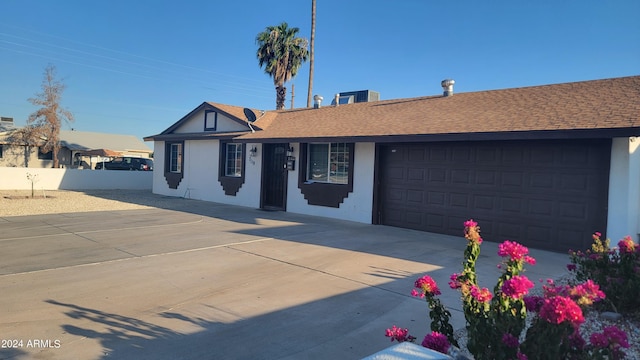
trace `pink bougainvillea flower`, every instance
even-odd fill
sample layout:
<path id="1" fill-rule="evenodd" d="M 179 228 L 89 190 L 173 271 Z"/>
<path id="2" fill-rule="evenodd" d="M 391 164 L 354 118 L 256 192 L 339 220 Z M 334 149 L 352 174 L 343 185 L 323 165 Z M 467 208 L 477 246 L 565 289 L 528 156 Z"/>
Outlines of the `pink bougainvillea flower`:
<path id="1" fill-rule="evenodd" d="M 560 324 L 567 321 L 575 326 L 579 326 L 584 320 L 583 314 L 581 309 L 576 302 L 568 297 L 560 296 L 550 297 L 545 299 L 539 313 L 540 317 L 546 321 L 553 324 Z"/>
<path id="2" fill-rule="evenodd" d="M 605 292 L 601 291 L 599 285 L 595 283 L 590 279 L 585 282 L 574 287 L 569 290 L 569 296 L 574 300 L 581 306 L 587 306 L 591 305 L 595 302 L 605 299 Z"/>
<path id="3" fill-rule="evenodd" d="M 395 340 L 399 342 L 410 341 L 414 340 L 416 338 L 408 334 L 408 330 L 406 327 L 405 329 L 399 328 L 394 325 L 393 324 L 392 328 L 386 330 L 385 336 L 391 338 L 391 343 Z"/>
<path id="4" fill-rule="evenodd" d="M 466 228 L 475 227 L 479 224 L 472 219 L 470 219 L 466 221 L 465 220 L 464 225 Z"/>
<path id="5" fill-rule="evenodd" d="M 526 296 L 523 298 L 527 311 L 532 312 L 539 312 L 539 311 L 541 307 L 544 302 L 544 298 L 540 296 Z"/>
<path id="6" fill-rule="evenodd" d="M 440 295 L 441 293 L 434 279 L 427 275 L 424 276 L 415 281 L 414 285 L 418 290 L 414 289 L 412 292 L 413 297 L 419 295 L 422 299 L 426 295 L 432 296 L 436 295 Z"/>
<path id="7" fill-rule="evenodd" d="M 569 271 L 575 271 L 577 270 L 577 266 L 574 264 L 567 264 L 567 266 L 566 266 Z"/>
<path id="8" fill-rule="evenodd" d="M 436 331 L 434 331 L 426 335 L 422 343 L 422 346 L 439 352 L 445 354 L 446 354 L 450 347 L 450 343 L 445 335 Z"/>
<path id="9" fill-rule="evenodd" d="M 615 326 L 607 326 L 603 328 L 603 333 L 594 333 L 590 335 L 590 340 L 591 344 L 599 348 L 616 347 L 629 348 L 628 338 L 626 333 Z"/>
<path id="10" fill-rule="evenodd" d="M 524 261 L 530 265 L 535 265 L 536 263 L 536 262 L 535 258 L 534 258 L 530 256 L 525 256 L 524 259 Z"/>
<path id="11" fill-rule="evenodd" d="M 623 238 L 623 239 L 619 241 L 618 246 L 621 254 L 633 254 L 635 251 L 636 245 L 629 235 Z"/>
<path id="12" fill-rule="evenodd" d="M 526 355 L 519 352 L 517 354 L 517 359 L 520 360 L 528 360 L 528 357 Z"/>
<path id="13" fill-rule="evenodd" d="M 458 278 L 461 275 L 457 273 L 455 273 L 450 276 L 450 278 L 449 285 L 451 289 L 457 289 L 461 288 L 461 284 Z"/>
<path id="14" fill-rule="evenodd" d="M 482 244 L 483 240 L 480 236 L 480 229 L 476 222 L 472 219 L 471 219 L 464 222 L 464 231 L 465 237 L 469 242 L 477 244 Z"/>
<path id="15" fill-rule="evenodd" d="M 498 255 L 502 257 L 509 257 L 511 261 L 525 261 L 530 264 L 535 264 L 535 259 L 527 255 L 529 252 L 528 248 L 516 242 L 507 240 L 499 245 Z"/>
<path id="16" fill-rule="evenodd" d="M 529 289 L 533 288 L 534 284 L 525 276 L 521 275 L 517 275 L 506 281 L 502 284 L 501 290 L 504 295 L 513 299 L 519 299 L 528 293 Z"/>
<path id="17" fill-rule="evenodd" d="M 596 347 L 599 348 L 604 348 L 608 347 L 609 343 L 609 342 L 606 336 L 602 333 L 594 333 L 590 335 L 589 339 L 591 344 Z"/>
<path id="18" fill-rule="evenodd" d="M 470 289 L 470 293 L 475 300 L 481 303 L 488 303 L 493 298 L 493 294 L 491 292 L 488 288 L 484 288 L 480 289 L 477 285 L 472 285 Z"/>

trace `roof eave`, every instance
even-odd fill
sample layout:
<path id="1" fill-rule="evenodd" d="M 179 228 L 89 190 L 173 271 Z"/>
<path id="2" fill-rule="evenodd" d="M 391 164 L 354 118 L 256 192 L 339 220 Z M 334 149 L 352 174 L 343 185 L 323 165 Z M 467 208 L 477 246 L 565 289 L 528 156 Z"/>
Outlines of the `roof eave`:
<path id="1" fill-rule="evenodd" d="M 303 142 L 372 142 L 379 143 L 402 142 L 432 142 L 455 141 L 526 140 L 593 139 L 640 136 L 640 127 L 626 128 L 586 129 L 519 131 L 487 132 L 463 133 L 419 134 L 380 135 L 356 136 L 324 136 L 302 137 L 241 137 L 234 139 L 234 142 L 247 143 L 280 143 Z"/>

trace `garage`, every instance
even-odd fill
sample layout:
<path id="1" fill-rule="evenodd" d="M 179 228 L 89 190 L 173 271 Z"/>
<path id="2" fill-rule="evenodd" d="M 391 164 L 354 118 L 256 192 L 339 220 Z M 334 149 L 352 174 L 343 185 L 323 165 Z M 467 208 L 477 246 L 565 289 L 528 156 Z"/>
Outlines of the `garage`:
<path id="1" fill-rule="evenodd" d="M 590 246 L 592 232 L 599 231 L 605 234 L 607 222 L 607 202 L 611 141 L 607 139 L 585 140 L 549 140 L 450 142 L 378 144 L 379 168 L 376 207 L 377 223 L 399 227 L 452 235 L 462 235 L 463 221 L 472 218 L 480 223 L 483 238 L 488 241 L 500 242 L 507 240 L 517 241 L 529 247 L 561 252 L 571 249 L 584 249 Z"/>

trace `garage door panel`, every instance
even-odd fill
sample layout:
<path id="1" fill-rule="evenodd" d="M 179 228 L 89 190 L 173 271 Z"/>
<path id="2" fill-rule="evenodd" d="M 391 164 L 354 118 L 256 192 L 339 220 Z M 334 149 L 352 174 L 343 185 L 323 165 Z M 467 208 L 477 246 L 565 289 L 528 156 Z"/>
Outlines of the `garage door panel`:
<path id="1" fill-rule="evenodd" d="M 472 149 L 470 148 L 458 147 L 452 149 L 451 158 L 452 161 L 456 163 L 461 164 L 473 162 L 475 162 L 475 160 L 472 155 Z"/>
<path id="2" fill-rule="evenodd" d="M 523 199 L 514 197 L 502 197 L 499 199 L 500 209 L 503 213 L 513 214 L 521 214 L 523 210 Z"/>
<path id="3" fill-rule="evenodd" d="M 432 148 L 428 148 L 428 161 L 432 163 L 442 162 L 447 161 L 447 150 L 446 148 L 436 147 L 430 147 Z"/>
<path id="4" fill-rule="evenodd" d="M 428 191 L 427 196 L 427 205 L 430 205 L 441 206 L 445 205 L 446 197 L 446 192 Z"/>
<path id="5" fill-rule="evenodd" d="M 554 188 L 554 182 L 555 176 L 551 175 L 547 173 L 539 173 L 530 173 L 529 184 L 532 189 L 536 189 L 547 190 Z"/>
<path id="6" fill-rule="evenodd" d="M 497 229 L 496 234 L 499 239 L 509 240 L 512 239 L 522 238 L 525 230 L 525 226 L 520 223 L 513 223 L 502 221 L 497 224 Z"/>
<path id="7" fill-rule="evenodd" d="M 385 199 L 387 203 L 397 202 L 399 203 L 403 202 L 404 198 L 404 194 L 406 193 L 406 190 L 401 188 L 390 188 L 384 193 L 386 194 Z"/>
<path id="8" fill-rule="evenodd" d="M 423 189 L 417 190 L 408 189 L 406 194 L 407 202 L 411 202 L 421 204 L 424 202 L 424 191 Z"/>
<path id="9" fill-rule="evenodd" d="M 579 221 L 588 221 L 588 216 L 587 216 L 589 212 L 587 207 L 584 203 L 580 202 L 560 202 L 559 205 L 559 216 L 566 219 L 573 219 Z"/>
<path id="10" fill-rule="evenodd" d="M 476 177 L 475 178 L 475 185 L 484 186 L 490 186 L 495 187 L 497 184 L 497 179 L 500 177 L 496 174 L 495 170 L 477 170 L 475 173 Z"/>
<path id="11" fill-rule="evenodd" d="M 470 185 L 470 179 L 471 179 L 470 175 L 470 171 L 467 169 L 454 169 L 452 170 L 451 171 L 451 181 L 453 184 L 457 184 Z"/>
<path id="12" fill-rule="evenodd" d="M 425 181 L 425 177 L 426 169 L 422 168 L 409 168 L 407 171 L 407 180 L 410 181 L 417 181 L 421 182 L 421 183 Z"/>
<path id="13" fill-rule="evenodd" d="M 565 252 L 569 247 L 577 249 L 590 243 L 590 233 L 606 229 L 606 207 L 608 187 L 608 171 L 611 141 L 574 141 L 478 142 L 404 144 L 385 145 L 380 147 L 380 219 L 383 224 L 461 236 L 463 222 L 470 217 L 480 222 L 485 240 L 501 241 L 507 238 L 529 246 Z M 397 208 L 400 214 L 388 215 Z M 416 212 L 421 212 L 420 222 Z M 411 214 L 405 213 L 410 206 Z"/>
<path id="14" fill-rule="evenodd" d="M 575 173 L 571 174 L 560 174 L 560 182 L 559 187 L 564 190 L 573 191 L 580 191 L 580 192 L 588 190 L 589 184 L 589 174 L 578 174 Z"/>
<path id="15" fill-rule="evenodd" d="M 440 183 L 444 185 L 445 183 L 446 185 L 447 175 L 447 170 L 442 168 L 433 168 L 429 167 L 427 170 L 428 176 L 428 180 L 430 184 Z"/>
<path id="16" fill-rule="evenodd" d="M 424 162 L 428 157 L 428 150 L 422 147 L 414 147 L 409 149 L 407 153 L 408 159 L 409 161 L 414 162 Z"/>
<path id="17" fill-rule="evenodd" d="M 554 201 L 550 200 L 536 199 L 531 199 L 528 203 L 528 214 L 535 216 L 541 216 L 539 215 L 549 216 L 553 216 Z"/>
<path id="18" fill-rule="evenodd" d="M 473 198 L 473 209 L 495 211 L 496 209 L 496 200 L 497 200 L 494 196 L 482 195 L 474 195 Z"/>
<path id="19" fill-rule="evenodd" d="M 440 229 L 443 231 L 446 229 L 445 226 L 445 216 L 440 213 L 439 214 L 433 213 L 427 213 L 426 216 L 426 224 L 429 228 Z"/>
<path id="20" fill-rule="evenodd" d="M 418 211 L 407 211 L 405 214 L 406 219 L 407 223 L 411 224 L 417 228 L 421 227 L 422 223 L 423 225 L 422 216 L 423 216 L 422 212 Z"/>
<path id="21" fill-rule="evenodd" d="M 523 185 L 524 174 L 521 172 L 510 171 L 506 171 L 501 174 L 501 185 L 504 187 L 513 189 L 515 187 L 521 188 Z"/>
<path id="22" fill-rule="evenodd" d="M 501 152 L 500 149 L 495 148 L 483 147 L 479 147 L 476 152 L 476 156 L 475 163 L 484 166 L 489 166 L 496 165 L 500 163 Z"/>

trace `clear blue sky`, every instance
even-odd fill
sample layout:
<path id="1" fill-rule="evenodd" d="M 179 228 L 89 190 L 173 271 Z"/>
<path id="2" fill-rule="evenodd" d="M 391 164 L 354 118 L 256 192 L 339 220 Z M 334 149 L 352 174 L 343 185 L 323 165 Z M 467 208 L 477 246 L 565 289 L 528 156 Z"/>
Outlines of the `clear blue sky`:
<path id="1" fill-rule="evenodd" d="M 255 36 L 267 27 L 286 21 L 291 26 L 300 28 L 300 37 L 310 37 L 311 1 L 295 0 L 270 1 L 160 0 L 59 0 L 1 0 L 0 8 L 0 115 L 14 118 L 18 125 L 24 125 L 28 116 L 36 108 L 26 100 L 39 92 L 45 67 L 50 63 L 57 67 L 58 77 L 67 85 L 61 104 L 75 115 L 76 121 L 63 129 L 135 135 L 140 138 L 161 132 L 204 101 L 209 101 L 267 110 L 275 108 L 275 92 L 272 80 L 257 66 Z M 327 103 L 336 92 L 368 89 L 380 92 L 382 99 L 388 99 L 441 94 L 440 81 L 448 77 L 456 80 L 455 93 L 636 75 L 640 75 L 640 1 L 636 0 L 442 1 L 416 0 L 318 0 L 313 93 L 323 95 Z M 307 62 L 295 79 L 295 107 L 306 107 L 309 69 Z M 288 83 L 287 109 L 291 99 L 291 83 Z"/>

